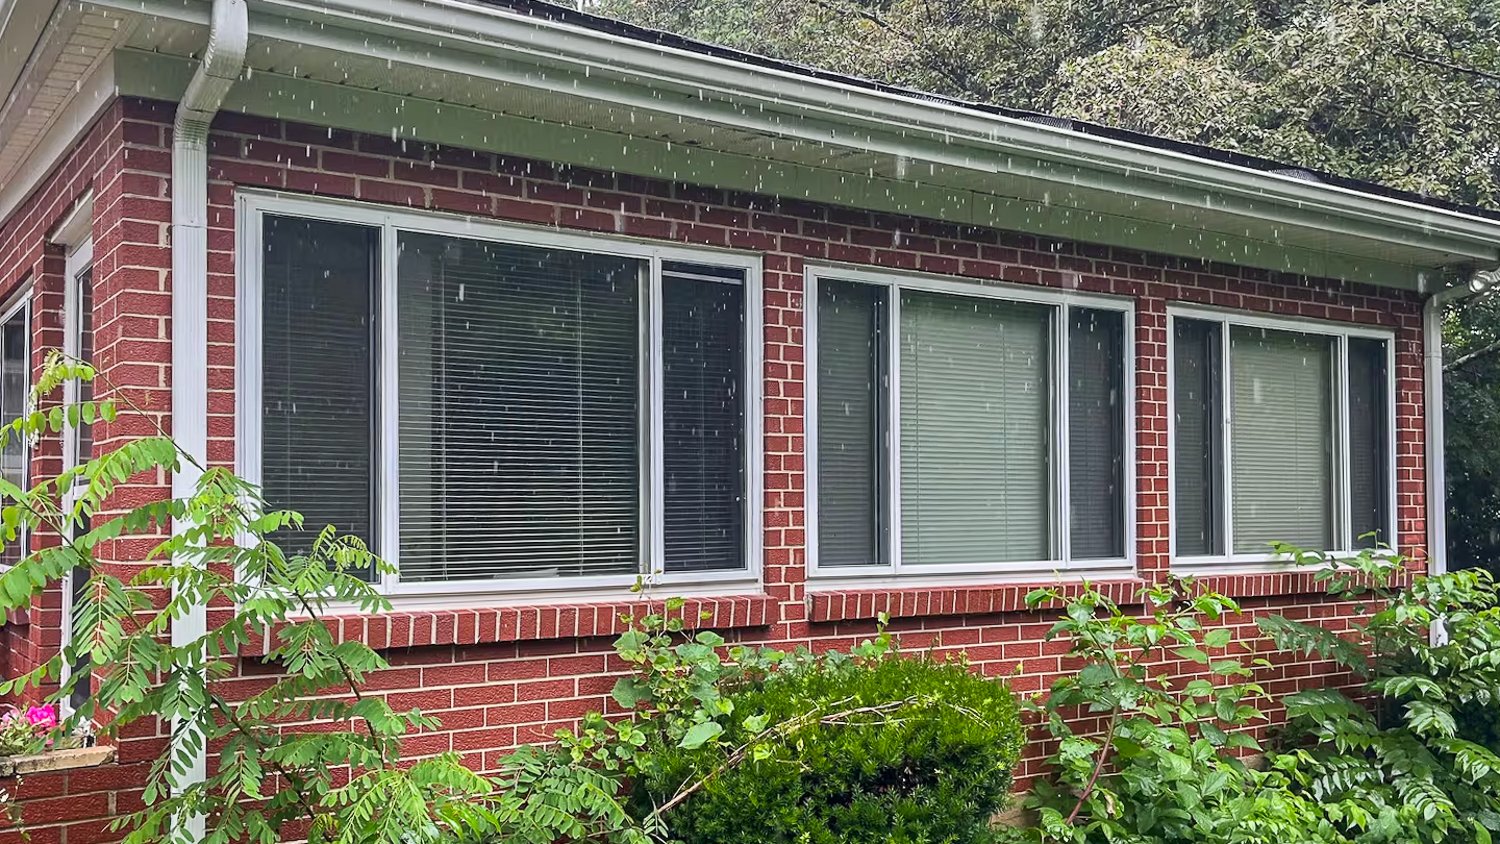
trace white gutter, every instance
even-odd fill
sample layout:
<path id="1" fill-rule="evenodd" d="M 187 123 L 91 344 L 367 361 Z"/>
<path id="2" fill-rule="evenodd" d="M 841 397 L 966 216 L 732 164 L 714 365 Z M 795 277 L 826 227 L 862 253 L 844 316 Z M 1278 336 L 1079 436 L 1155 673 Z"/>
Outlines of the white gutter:
<path id="1" fill-rule="evenodd" d="M 1467 282 L 1443 289 L 1424 301 L 1422 316 L 1424 363 L 1424 396 L 1426 488 L 1427 568 L 1429 574 L 1441 574 L 1447 572 L 1446 535 L 1446 483 L 1442 324 L 1445 306 L 1450 303 L 1481 292 L 1497 280 L 1497 270 L 1472 274 Z"/>
<path id="2" fill-rule="evenodd" d="M 248 39 L 248 14 L 245 0 L 213 0 L 209 35 L 201 61 L 180 102 L 174 124 L 171 191 L 172 297 L 172 435 L 181 449 L 204 466 L 207 460 L 207 222 L 208 140 L 210 125 L 227 93 L 243 69 Z M 206 634 L 206 605 L 191 606 L 183 617 L 174 619 L 170 636 L 174 645 L 187 645 Z M 186 461 L 173 476 L 172 495 L 179 499 L 193 495 L 202 470 Z M 203 781 L 206 776 L 206 748 L 199 748 L 188 771 L 174 778 L 173 786 L 179 788 Z M 203 840 L 203 817 L 190 818 L 172 830 L 172 841 L 182 844 Z M 182 530 L 185 525 L 173 524 L 174 533 Z"/>

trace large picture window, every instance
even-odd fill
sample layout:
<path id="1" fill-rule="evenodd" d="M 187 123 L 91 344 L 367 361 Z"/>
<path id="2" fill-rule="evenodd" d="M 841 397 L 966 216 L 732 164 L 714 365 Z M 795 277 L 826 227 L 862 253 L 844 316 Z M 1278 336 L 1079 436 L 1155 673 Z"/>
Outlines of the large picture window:
<path id="1" fill-rule="evenodd" d="M 383 584 L 392 592 L 471 591 L 483 587 L 532 589 L 624 586 L 644 577 L 676 582 L 753 577 L 755 530 L 750 405 L 754 263 L 748 259 L 559 234 L 517 236 L 501 226 L 464 225 L 462 233 L 437 232 L 423 216 L 268 199 L 266 209 L 251 205 L 260 313 L 257 325 L 259 418 L 257 467 L 268 504 L 305 513 L 307 530 L 279 538 L 294 550 L 305 550 L 314 532 L 328 523 L 365 538 L 399 570 Z"/>
<path id="2" fill-rule="evenodd" d="M 1381 332 L 1203 312 L 1178 312 L 1171 319 L 1172 483 L 1175 555 L 1183 565 L 1257 564 L 1272 561 L 1273 543 L 1282 542 L 1315 551 L 1345 551 L 1391 541 L 1394 489 L 1391 478 L 1392 426 L 1390 339 Z"/>
<path id="3" fill-rule="evenodd" d="M 1048 293 L 839 270 L 813 273 L 812 353 L 813 555 L 817 573 L 828 575 L 1034 574 L 1052 570 L 1114 570 L 1127 567 L 1127 305 L 1108 298 L 1060 298 Z"/>

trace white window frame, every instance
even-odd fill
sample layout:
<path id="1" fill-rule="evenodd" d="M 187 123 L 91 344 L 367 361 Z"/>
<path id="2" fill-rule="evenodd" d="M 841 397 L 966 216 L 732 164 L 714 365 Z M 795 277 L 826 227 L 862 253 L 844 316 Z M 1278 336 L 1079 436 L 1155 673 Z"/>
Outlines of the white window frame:
<path id="1" fill-rule="evenodd" d="M 1237 553 L 1233 551 L 1232 378 L 1230 371 L 1231 327 L 1260 328 L 1326 337 L 1335 342 L 1333 400 L 1334 420 L 1334 531 L 1344 548 L 1306 550 L 1332 554 L 1355 554 L 1351 507 L 1351 457 L 1348 433 L 1348 342 L 1351 337 L 1384 341 L 1386 350 L 1387 474 L 1387 523 L 1383 542 L 1396 544 L 1398 489 L 1396 333 L 1390 329 L 1320 319 L 1264 315 L 1228 309 L 1173 304 L 1168 306 L 1166 334 L 1167 435 L 1169 544 L 1172 569 L 1192 574 L 1259 573 L 1288 571 L 1295 561 L 1275 553 Z M 1219 386 L 1220 416 L 1218 434 L 1224 461 L 1218 514 L 1223 521 L 1223 553 L 1179 557 L 1176 550 L 1175 347 L 1176 321 L 1180 318 L 1216 323 L 1220 326 L 1221 377 Z"/>
<path id="2" fill-rule="evenodd" d="M 835 264 L 809 264 L 805 270 L 804 318 L 806 391 L 805 408 L 806 541 L 809 577 L 825 587 L 842 584 L 911 586 L 982 583 L 1034 582 L 1066 575 L 1069 579 L 1127 577 L 1134 573 L 1136 554 L 1136 429 L 1135 305 L 1131 298 L 911 272 L 888 272 Z M 900 409 L 894 398 L 885 402 L 887 442 L 883 451 L 888 497 L 881 515 L 886 522 L 886 565 L 821 566 L 818 551 L 817 287 L 823 280 L 861 283 L 883 288 L 887 295 L 889 383 L 885 388 L 891 397 L 899 396 L 900 291 L 907 290 L 1050 306 L 1049 324 L 1052 346 L 1048 384 L 1051 424 L 1048 441 L 1057 459 L 1051 460 L 1048 511 L 1054 559 L 973 564 L 903 565 L 901 549 L 900 455 Z M 1069 413 L 1066 389 L 1069 348 L 1068 314 L 1072 306 L 1121 313 L 1124 417 L 1122 518 L 1124 555 L 1114 559 L 1072 560 L 1069 529 L 1070 481 L 1067 469 Z"/>
<path id="3" fill-rule="evenodd" d="M 64 301 L 64 353 L 75 359 L 81 352 L 81 301 L 79 280 L 82 275 L 91 271 L 93 263 L 93 244 L 91 237 L 77 246 L 67 256 L 65 274 Z M 73 613 L 74 570 L 71 566 L 62 578 L 62 614 L 61 647 L 66 648 L 72 641 L 71 617 Z M 63 433 L 63 470 L 75 469 L 80 464 L 77 458 L 78 429 L 73 425 L 65 425 Z M 80 478 L 63 495 L 61 504 L 65 513 L 70 512 L 87 482 Z M 65 403 L 71 405 L 79 401 L 79 383 L 74 379 L 67 379 L 63 386 Z M 62 667 L 61 680 L 67 683 L 74 667 L 65 660 Z M 65 701 L 65 709 L 71 709 L 71 701 Z"/>
<path id="4" fill-rule="evenodd" d="M 93 267 L 93 197 L 91 191 L 78 201 L 50 238 L 51 242 L 65 248 L 63 288 L 64 306 L 62 317 L 64 338 L 63 352 L 72 357 L 78 357 L 81 347 L 78 278 Z M 61 595 L 60 650 L 71 645 L 74 583 L 73 567 L 69 567 L 60 580 Z M 75 468 L 78 434 L 75 425 L 65 425 L 62 434 L 62 465 L 64 470 Z M 71 511 L 83 482 L 77 482 L 62 494 L 61 506 L 65 512 Z M 78 383 L 72 378 L 63 383 L 64 402 L 69 405 L 75 404 L 79 397 Z M 61 670 L 61 681 L 67 683 L 74 667 L 64 659 Z M 66 699 L 62 703 L 65 714 L 71 714 L 71 701 Z M 30 350 L 30 336 L 28 332 L 28 358 Z"/>
<path id="5" fill-rule="evenodd" d="M 407 583 L 396 574 L 383 575 L 377 586 L 399 606 L 474 606 L 480 597 L 525 601 L 620 597 L 637 586 L 670 588 L 673 595 L 710 595 L 759 589 L 763 561 L 762 318 L 762 262 L 759 254 L 681 246 L 600 234 L 574 233 L 438 212 L 401 210 L 359 202 L 242 190 L 237 193 L 237 366 L 236 463 L 240 476 L 257 485 L 261 483 L 262 344 L 262 221 L 267 214 L 371 226 L 380 229 L 376 381 L 380 388 L 374 407 L 378 451 L 375 455 L 375 552 L 399 568 L 398 347 L 397 281 L 398 231 L 566 249 L 643 260 L 649 277 L 643 280 L 641 310 L 641 485 L 641 539 L 646 550 L 642 573 L 561 578 L 523 578 Z M 744 431 L 745 467 L 744 570 L 666 573 L 663 555 L 664 445 L 661 354 L 662 264 L 664 260 L 713 265 L 744 270 Z"/>

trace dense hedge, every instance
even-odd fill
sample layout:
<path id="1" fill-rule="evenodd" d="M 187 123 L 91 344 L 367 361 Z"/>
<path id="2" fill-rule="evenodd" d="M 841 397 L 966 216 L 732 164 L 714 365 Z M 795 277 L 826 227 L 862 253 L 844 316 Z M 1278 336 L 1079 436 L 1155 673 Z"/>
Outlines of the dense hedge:
<path id="1" fill-rule="evenodd" d="M 702 789 L 668 815 L 671 832 L 686 844 L 761 842 L 765 844 L 970 844 L 987 839 L 990 820 L 1006 799 L 1024 736 L 1016 702 L 1005 684 L 972 675 L 964 665 L 893 657 L 866 663 L 850 661 L 818 662 L 772 675 L 768 680 L 733 695 L 732 738 L 742 741 L 753 736 L 745 721 L 781 724 L 813 710 L 827 716 L 906 700 L 899 708 L 856 714 L 827 723 L 817 719 L 774 744 L 765 758 L 751 760 L 710 779 Z M 642 803 L 660 803 L 685 783 L 708 773 L 715 756 L 665 748 L 636 790 Z"/>

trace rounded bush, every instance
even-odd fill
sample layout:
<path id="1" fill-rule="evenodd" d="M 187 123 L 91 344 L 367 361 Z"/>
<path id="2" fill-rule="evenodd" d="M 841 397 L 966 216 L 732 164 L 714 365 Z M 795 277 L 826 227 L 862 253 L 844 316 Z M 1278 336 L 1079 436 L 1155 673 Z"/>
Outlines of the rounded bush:
<path id="1" fill-rule="evenodd" d="M 987 839 L 990 820 L 1008 796 L 1024 733 L 1015 700 L 1006 685 L 971 674 L 963 664 L 887 657 L 873 662 L 813 662 L 798 668 L 776 672 L 763 682 L 733 694 L 734 714 L 726 734 L 736 746 L 752 738 L 760 715 L 767 726 L 799 725 L 768 745 L 768 754 L 723 771 L 665 817 L 674 836 L 687 844 L 758 842 L 765 844 L 973 844 Z M 667 748 L 641 779 L 637 798 L 658 806 L 686 784 L 704 776 L 720 757 Z"/>

